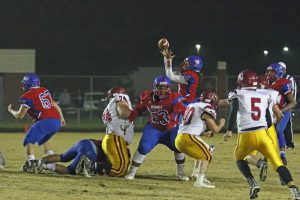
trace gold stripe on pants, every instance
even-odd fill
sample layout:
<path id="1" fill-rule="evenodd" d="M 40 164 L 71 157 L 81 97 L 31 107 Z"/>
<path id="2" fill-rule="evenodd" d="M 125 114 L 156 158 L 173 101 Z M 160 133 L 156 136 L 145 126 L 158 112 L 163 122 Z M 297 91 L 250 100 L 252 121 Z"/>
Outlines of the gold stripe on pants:
<path id="1" fill-rule="evenodd" d="M 209 145 L 206 143 L 198 136 L 193 135 L 184 133 L 179 133 L 176 137 L 175 142 L 176 148 L 183 153 L 195 159 L 200 160 L 207 160 L 210 162 L 212 159 L 212 157 L 209 151 Z"/>
<path id="2" fill-rule="evenodd" d="M 123 176 L 126 174 L 129 164 L 129 157 L 127 149 L 127 145 L 126 142 L 123 137 L 117 135 L 113 133 L 109 134 L 106 134 L 104 138 L 103 137 L 102 146 L 103 150 L 112 166 L 112 167 L 111 171 L 109 175 L 112 176 Z"/>

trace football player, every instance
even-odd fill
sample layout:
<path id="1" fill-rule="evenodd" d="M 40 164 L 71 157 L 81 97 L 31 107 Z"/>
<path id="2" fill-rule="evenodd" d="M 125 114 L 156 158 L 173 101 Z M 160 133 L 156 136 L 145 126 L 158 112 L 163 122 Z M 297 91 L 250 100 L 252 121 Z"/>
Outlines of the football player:
<path id="1" fill-rule="evenodd" d="M 295 184 L 289 171 L 284 165 L 272 140 L 266 131 L 267 126 L 266 113 L 269 103 L 273 101 L 268 91 L 258 90 L 257 87 L 258 79 L 256 73 L 250 70 L 244 70 L 238 75 L 237 83 L 239 88 L 229 94 L 228 100 L 230 101 L 234 99 L 238 100 L 239 107 L 237 116 L 238 136 L 238 140 L 235 149 L 235 159 L 237 166 L 242 174 L 245 176 L 250 187 L 250 193 L 249 195 L 250 199 L 257 198 L 260 188 L 256 182 L 247 163 L 244 159 L 251 151 L 256 150 L 263 154 L 268 159 L 280 176 L 287 184 L 288 188 L 290 191 L 293 199 L 300 199 L 300 194 L 298 189 Z M 277 104 L 273 102 L 273 109 L 276 119 L 280 119 L 282 113 Z"/>
<path id="2" fill-rule="evenodd" d="M 271 87 L 272 88 L 280 93 L 281 99 L 280 97 L 280 101 L 279 108 L 281 109 L 283 116 L 281 120 L 276 124 L 276 129 L 278 136 L 280 152 L 280 156 L 284 164 L 287 165 L 287 162 L 285 150 L 286 145 L 284 135 L 284 131 L 288 122 L 289 122 L 291 115 L 291 110 L 295 105 L 295 100 L 291 89 L 291 85 L 289 80 L 283 78 L 284 73 L 284 69 L 281 65 L 277 63 L 272 63 L 267 69 L 267 75 L 268 79 L 272 82 Z"/>
<path id="3" fill-rule="evenodd" d="M 35 159 L 34 152 L 34 144 L 43 145 L 45 154 L 46 153 L 49 155 L 53 154 L 53 151 L 50 147 L 48 141 L 54 134 L 60 130 L 61 126 L 66 125 L 62 112 L 60 108 L 57 104 L 52 98 L 50 93 L 48 89 L 44 87 L 40 87 L 40 80 L 38 76 L 34 73 L 26 74 L 21 82 L 21 88 L 25 93 L 19 98 L 20 106 L 18 110 L 14 110 L 10 103 L 8 107 L 8 111 L 17 119 L 21 119 L 28 113 L 34 122 L 30 129 L 28 131 L 25 137 L 23 144 L 25 146 L 28 159 L 24 166 L 32 163 L 31 161 Z"/>
<path id="4" fill-rule="evenodd" d="M 201 58 L 198 56 L 193 55 L 186 58 L 185 58 L 180 67 L 180 72 L 178 73 L 174 73 L 172 69 L 172 60 L 174 57 L 173 53 L 168 49 L 166 49 L 161 51 L 162 55 L 164 56 L 164 60 L 165 70 L 167 76 L 170 80 L 175 82 L 178 83 L 178 92 L 184 97 L 184 101 L 187 102 L 195 102 L 196 98 L 196 94 L 198 86 L 199 80 L 199 73 L 203 66 L 203 62 Z"/>
<path id="5" fill-rule="evenodd" d="M 39 173 L 43 170 L 49 170 L 57 173 L 62 174 L 78 175 L 83 174 L 87 176 L 98 174 L 108 174 L 111 168 L 111 164 L 107 160 L 106 156 L 103 151 L 101 145 L 103 140 L 84 139 L 79 141 L 68 150 L 61 154 L 57 154 L 49 155 L 39 160 L 36 160 L 37 166 L 28 166 L 28 171 L 31 171 L 35 173 Z M 56 162 L 60 162 L 65 162 L 64 163 L 72 161 L 72 163 L 67 167 Z"/>
<path id="6" fill-rule="evenodd" d="M 284 131 L 284 134 L 287 148 L 289 149 L 293 149 L 295 145 L 294 146 L 293 135 L 293 128 L 292 117 L 292 113 Z M 295 103 L 297 103 L 297 85 L 296 81 L 294 77 L 286 73 L 286 64 L 282 62 L 278 62 L 283 68 L 284 69 L 284 73 L 283 78 L 284 78 L 290 81 L 292 93 L 293 94 Z"/>
<path id="7" fill-rule="evenodd" d="M 216 111 L 219 99 L 217 95 L 214 91 L 210 90 L 205 90 L 200 97 L 200 102 L 196 103 L 192 103 L 187 106 L 185 113 L 182 122 L 181 122 L 175 142 L 177 149 L 189 156 L 195 159 L 200 161 L 200 171 L 194 184 L 195 187 L 211 188 L 215 188 L 215 186 L 210 184 L 210 182 L 205 181 L 205 172 L 208 166 L 212 159 L 212 153 L 213 149 L 199 136 L 205 131 L 206 127 L 210 128 L 212 130 L 211 134 L 218 133 L 225 124 L 225 119 L 221 117 L 219 124 L 215 124 L 216 115 Z"/>
<path id="8" fill-rule="evenodd" d="M 184 165 L 185 159 L 184 154 L 179 151 L 175 146 L 175 138 L 177 134 L 178 128 L 176 121 L 172 118 L 171 114 L 176 113 L 183 114 L 185 110 L 185 106 L 182 102 L 183 97 L 179 94 L 171 91 L 171 82 L 169 78 L 163 75 L 161 75 L 156 77 L 153 83 L 153 90 L 147 90 L 143 92 L 138 103 L 136 105 L 134 109 L 131 113 L 129 117 L 130 121 L 134 121 L 134 119 L 141 115 L 143 111 L 147 110 L 150 116 L 148 123 L 145 125 L 142 136 L 140 140 L 138 148 L 135 153 L 132 162 L 130 169 L 125 177 L 128 179 L 134 179 L 136 173 L 138 169 L 143 162 L 147 154 L 158 144 L 163 144 L 173 151 L 175 156 L 175 160 L 177 164 L 177 176 L 182 180 L 188 180 L 189 178 L 184 175 Z"/>
<path id="9" fill-rule="evenodd" d="M 109 102 L 103 113 L 102 118 L 103 121 L 106 126 L 106 134 L 103 139 L 102 146 L 103 150 L 107 156 L 108 160 L 112 165 L 110 176 L 125 176 L 129 165 L 130 159 L 127 147 L 131 142 L 133 138 L 134 132 L 134 128 L 132 123 L 127 120 L 132 110 L 132 108 L 130 100 L 125 89 L 121 87 L 115 87 L 108 90 L 107 97 Z"/>
<path id="10" fill-rule="evenodd" d="M 259 76 L 258 79 L 258 85 L 260 89 L 267 91 L 270 95 L 272 99 L 272 101 L 269 105 L 268 109 L 266 113 L 266 117 L 268 126 L 268 130 L 267 131 L 277 149 L 279 154 L 279 148 L 276 130 L 274 125 L 276 122 L 276 118 L 273 113 L 273 103 L 274 101 L 277 105 L 278 103 L 279 94 L 276 90 L 270 89 L 269 83 L 266 76 Z M 229 116 L 229 120 L 227 132 L 224 136 L 224 140 L 226 141 L 232 136 L 232 132 L 236 123 L 237 114 L 239 107 L 238 100 L 234 99 L 229 102 L 228 103 L 228 99 L 226 99 L 227 105 L 231 106 L 230 107 Z M 257 151 L 253 151 L 248 155 L 246 156 L 245 161 L 246 161 L 250 164 L 257 166 L 260 170 L 260 179 L 261 181 L 265 181 L 267 177 L 267 173 L 268 167 L 267 161 L 264 159 L 259 159 L 256 155 Z"/>
<path id="11" fill-rule="evenodd" d="M 192 102 L 196 102 L 196 94 L 199 82 L 199 73 L 203 66 L 203 62 L 201 58 L 198 56 L 190 56 L 186 58 L 185 58 L 180 67 L 180 73 L 176 72 L 174 73 L 172 69 L 172 61 L 175 56 L 172 51 L 168 49 L 165 49 L 161 51 L 161 52 L 164 57 L 164 60 L 165 70 L 167 77 L 171 79 L 170 80 L 175 82 L 178 83 L 178 91 L 184 98 L 184 103 L 187 105 Z M 197 178 L 197 176 L 200 170 L 200 162 L 195 160 L 194 167 L 191 177 L 193 178 Z"/>

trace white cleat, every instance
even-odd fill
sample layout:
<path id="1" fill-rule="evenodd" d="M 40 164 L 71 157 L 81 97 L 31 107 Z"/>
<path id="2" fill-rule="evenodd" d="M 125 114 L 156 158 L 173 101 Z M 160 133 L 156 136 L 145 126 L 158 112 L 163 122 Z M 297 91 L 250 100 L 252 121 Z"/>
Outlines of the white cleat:
<path id="1" fill-rule="evenodd" d="M 194 183 L 194 187 L 205 188 L 212 189 L 216 187 L 215 185 L 212 185 L 208 183 L 206 183 L 203 181 L 201 182 L 197 181 Z"/>
<path id="2" fill-rule="evenodd" d="M 196 182 L 194 183 L 194 187 L 205 188 L 212 189 L 216 187 L 215 185 L 212 185 L 210 181 L 203 175 L 198 175 Z"/>
<path id="3" fill-rule="evenodd" d="M 181 181 L 189 181 L 189 177 L 184 175 L 183 176 L 179 175 L 178 176 Z"/>
<path id="4" fill-rule="evenodd" d="M 131 173 L 127 173 L 129 174 L 125 175 L 125 178 L 129 180 L 133 180 L 135 178 L 135 174 Z"/>

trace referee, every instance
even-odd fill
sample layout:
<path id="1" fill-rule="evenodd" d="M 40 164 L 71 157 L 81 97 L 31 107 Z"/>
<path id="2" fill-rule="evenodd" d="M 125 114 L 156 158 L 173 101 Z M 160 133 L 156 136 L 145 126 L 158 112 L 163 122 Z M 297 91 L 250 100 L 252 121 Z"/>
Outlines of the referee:
<path id="1" fill-rule="evenodd" d="M 294 146 L 293 137 L 293 128 L 292 117 L 292 113 L 291 111 L 291 116 L 289 121 L 284 131 L 284 134 L 287 148 L 290 149 L 292 149 L 296 146 Z M 286 73 L 286 64 L 282 62 L 278 62 L 278 64 L 279 64 L 283 67 L 284 71 L 285 74 L 284 74 L 283 78 L 288 79 L 290 82 L 292 93 L 294 97 L 295 102 L 298 102 L 296 101 L 297 93 L 297 85 L 295 79 L 291 75 L 287 74 Z"/>

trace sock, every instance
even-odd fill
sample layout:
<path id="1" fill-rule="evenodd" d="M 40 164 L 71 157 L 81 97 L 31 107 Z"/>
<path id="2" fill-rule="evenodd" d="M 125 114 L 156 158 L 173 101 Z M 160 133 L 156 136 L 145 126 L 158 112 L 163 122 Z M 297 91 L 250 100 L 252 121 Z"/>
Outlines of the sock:
<path id="1" fill-rule="evenodd" d="M 56 163 L 49 163 L 47 164 L 46 165 L 46 169 L 53 171 L 55 171 L 56 167 Z M 44 167 L 44 166 L 43 165 L 43 167 Z"/>
<path id="2" fill-rule="evenodd" d="M 174 153 L 176 163 L 178 164 L 176 165 L 183 164 L 185 163 L 185 157 L 184 153 Z"/>
<path id="3" fill-rule="evenodd" d="M 284 166 L 281 166 L 276 169 L 278 170 L 276 170 L 281 178 L 286 184 L 292 181 L 293 181 L 292 177 L 288 169 Z"/>
<path id="4" fill-rule="evenodd" d="M 133 162 L 134 166 L 139 167 L 143 162 L 146 156 L 147 155 L 144 155 L 140 153 L 137 151 L 136 151 L 133 158 Z"/>
<path id="5" fill-rule="evenodd" d="M 236 161 L 236 163 L 240 171 L 245 177 L 247 179 L 252 179 L 254 178 L 251 172 L 249 167 L 245 161 L 246 160 L 240 160 Z"/>
<path id="6" fill-rule="evenodd" d="M 28 155 L 28 160 L 34 160 L 35 158 L 35 156 L 33 155 Z"/>
<path id="7" fill-rule="evenodd" d="M 54 151 L 52 150 L 48 150 L 47 153 L 47 155 L 53 155 L 54 153 Z"/>

